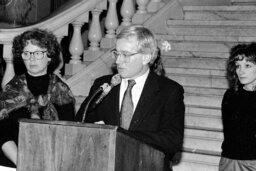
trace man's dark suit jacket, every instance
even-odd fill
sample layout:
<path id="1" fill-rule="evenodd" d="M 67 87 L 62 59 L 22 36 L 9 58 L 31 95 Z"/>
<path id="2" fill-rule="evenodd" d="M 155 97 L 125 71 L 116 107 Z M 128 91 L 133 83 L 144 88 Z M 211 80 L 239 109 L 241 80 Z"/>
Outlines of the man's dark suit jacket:
<path id="1" fill-rule="evenodd" d="M 171 156 L 173 156 L 176 152 L 181 150 L 183 142 L 184 130 L 184 111 L 185 109 L 183 99 L 183 95 L 184 91 L 181 85 L 180 85 L 174 81 L 164 77 L 156 75 L 154 72 L 150 71 L 145 83 L 142 93 L 136 108 L 129 128 L 129 132 L 141 138 L 144 142 L 161 147 L 165 152 Z M 119 126 L 120 122 L 119 101 L 119 96 L 120 84 L 115 86 L 105 98 L 95 109 L 91 109 L 87 112 L 85 121 L 92 123 L 98 121 L 104 121 L 105 124 L 110 125 L 115 125 Z M 88 98 L 82 104 L 77 114 L 77 120 L 81 121 L 84 110 L 88 100 L 96 90 L 104 83 L 110 83 L 111 75 L 105 76 L 96 79 L 91 89 Z"/>

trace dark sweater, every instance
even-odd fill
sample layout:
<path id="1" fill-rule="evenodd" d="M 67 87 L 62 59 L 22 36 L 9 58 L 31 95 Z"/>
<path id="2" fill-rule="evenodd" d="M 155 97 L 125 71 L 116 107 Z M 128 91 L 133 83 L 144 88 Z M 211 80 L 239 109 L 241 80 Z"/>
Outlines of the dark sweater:
<path id="1" fill-rule="evenodd" d="M 241 88 L 235 93 L 232 89 L 227 90 L 223 98 L 222 105 L 222 114 L 224 133 L 224 141 L 222 145 L 222 156 L 232 159 L 243 160 L 249 160 L 256 159 L 256 91 L 247 91 Z"/>
<path id="2" fill-rule="evenodd" d="M 19 123 L 19 119 L 24 118 L 30 118 L 30 113 L 26 107 L 23 107 L 10 113 L 8 118 L 5 119 L 0 121 L 0 146 L 1 148 L 3 144 L 8 141 L 12 141 L 16 142 L 17 145 L 18 143 Z M 28 87 L 28 88 L 34 96 L 42 95 L 47 93 L 49 83 L 49 79 L 50 79 L 49 75 L 46 75 L 35 77 L 26 74 L 26 79 Z M 73 121 L 74 119 L 74 107 L 73 103 L 69 103 L 69 104 L 62 105 L 60 106 L 56 104 L 53 104 L 57 111 L 59 115 L 59 119 L 62 120 L 68 120 Z M 15 166 L 6 158 L 2 152 L 2 150 L 0 150 L 0 165 L 1 165 L 13 167 Z"/>

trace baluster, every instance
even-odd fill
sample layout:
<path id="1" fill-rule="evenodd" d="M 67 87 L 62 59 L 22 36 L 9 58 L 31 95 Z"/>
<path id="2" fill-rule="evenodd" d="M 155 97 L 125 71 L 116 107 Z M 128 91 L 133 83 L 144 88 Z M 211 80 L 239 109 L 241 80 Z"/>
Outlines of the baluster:
<path id="1" fill-rule="evenodd" d="M 99 44 L 102 38 L 102 31 L 100 23 L 99 17 L 102 11 L 102 9 L 96 8 L 92 11 L 92 22 L 91 22 L 88 34 L 88 38 L 90 42 L 90 45 L 88 50 L 84 53 L 84 57 L 83 60 L 87 62 L 90 62 L 95 60 L 95 58 L 99 57 L 104 52 L 100 51 Z"/>
<path id="2" fill-rule="evenodd" d="M 135 24 L 141 24 L 151 16 L 147 13 L 147 12 L 146 8 L 148 3 L 149 3 L 149 0 L 136 0 L 138 7 L 138 9 L 132 19 L 132 22 Z"/>
<path id="3" fill-rule="evenodd" d="M 134 0 L 123 0 L 122 7 L 121 5 L 121 10 L 122 22 L 117 31 L 117 32 L 121 32 L 119 31 L 124 27 L 131 25 L 131 21 L 133 16 L 135 12 L 135 7 Z"/>
<path id="4" fill-rule="evenodd" d="M 147 13 L 146 9 L 147 3 L 148 5 L 149 0 L 136 0 L 138 7 L 138 9 L 136 13 L 144 14 Z"/>
<path id="5" fill-rule="evenodd" d="M 3 59 L 4 59 L 6 63 L 6 67 L 2 81 L 1 85 L 2 87 L 2 88 L 13 78 L 15 74 L 14 70 L 13 57 L 11 50 L 12 48 L 12 44 L 4 44 L 3 49 Z"/>
<path id="6" fill-rule="evenodd" d="M 119 24 L 116 8 L 116 6 L 117 0 L 109 0 L 109 6 L 105 22 L 105 26 L 107 30 L 107 34 L 105 36 L 101 41 L 101 47 L 104 48 L 110 48 L 114 46 L 114 42 L 116 35 L 116 30 Z"/>
<path id="7" fill-rule="evenodd" d="M 71 59 L 69 62 L 69 64 L 65 64 L 65 75 L 72 75 L 80 71 L 84 66 L 81 61 L 81 55 L 83 54 L 84 50 L 83 42 L 82 40 L 81 29 L 82 25 L 86 22 L 88 22 L 88 13 L 85 13 L 80 16 L 73 22 L 72 23 L 73 29 L 73 33 L 69 47 L 69 51 L 71 55 Z"/>
<path id="8" fill-rule="evenodd" d="M 117 0 L 109 0 L 109 7 L 105 22 L 105 26 L 107 30 L 107 33 L 105 37 L 110 38 L 115 38 L 116 34 L 115 36 L 115 31 L 117 28 L 119 24 L 117 15 L 116 6 Z"/>
<path id="9" fill-rule="evenodd" d="M 88 35 L 88 38 L 90 42 L 89 50 L 95 51 L 99 51 L 99 43 L 102 37 L 101 27 L 100 25 L 99 16 L 102 11 L 103 10 L 95 9 L 92 12 L 92 23 L 91 23 Z"/>
<path id="10" fill-rule="evenodd" d="M 71 57 L 70 64 L 81 64 L 81 57 L 80 57 L 82 54 L 84 49 L 82 39 L 81 32 L 81 28 L 83 24 L 83 23 L 79 21 L 76 21 L 72 23 L 73 29 L 73 33 L 69 48 L 69 50 L 72 56 Z"/>
<path id="11" fill-rule="evenodd" d="M 161 8 L 164 6 L 164 2 L 161 1 L 163 0 L 151 0 L 148 5 L 147 7 L 147 11 L 153 13 L 151 12 L 156 12 Z"/>

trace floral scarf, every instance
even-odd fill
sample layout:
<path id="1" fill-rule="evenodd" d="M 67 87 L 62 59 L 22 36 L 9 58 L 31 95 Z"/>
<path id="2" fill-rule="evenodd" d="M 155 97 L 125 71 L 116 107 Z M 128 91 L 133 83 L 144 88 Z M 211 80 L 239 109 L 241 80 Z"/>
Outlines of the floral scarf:
<path id="1" fill-rule="evenodd" d="M 54 75 L 50 75 L 49 85 L 48 87 L 47 94 L 34 97 L 28 88 L 25 74 L 18 76 L 16 76 L 4 87 L 3 92 L 0 93 L 0 120 L 9 116 L 9 113 L 20 108 L 25 107 L 30 111 L 31 118 L 35 119 L 54 120 L 59 120 L 58 114 L 53 104 L 62 105 L 73 103 L 75 106 L 75 100 L 72 94 L 70 89 L 58 76 Z"/>

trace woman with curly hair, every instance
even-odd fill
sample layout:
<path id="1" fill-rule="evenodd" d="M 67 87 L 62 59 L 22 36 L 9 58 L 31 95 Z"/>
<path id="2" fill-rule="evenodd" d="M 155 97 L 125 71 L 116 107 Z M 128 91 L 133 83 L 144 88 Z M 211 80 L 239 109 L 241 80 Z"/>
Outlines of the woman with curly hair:
<path id="1" fill-rule="evenodd" d="M 230 52 L 230 56 L 227 63 L 227 74 L 230 85 L 230 88 L 225 92 L 222 103 L 222 114 L 223 126 L 224 140 L 222 146 L 222 151 L 221 158 L 219 166 L 219 171 L 252 171 L 256 170 L 256 43 L 252 43 L 248 44 L 240 44 L 233 47 Z"/>
<path id="2" fill-rule="evenodd" d="M 15 75 L 13 79 L 5 86 L 0 94 L 0 145 L 1 149 L 0 158 L 1 165 L 11 166 L 11 162 L 13 167 L 15 167 L 17 160 L 18 127 L 18 120 L 21 118 L 27 118 L 49 120 L 74 120 L 75 110 L 75 100 L 69 88 L 58 76 L 53 73 L 60 62 L 60 51 L 61 49 L 56 37 L 49 31 L 38 29 L 34 29 L 25 32 L 15 37 L 13 41 L 13 45 L 12 49 L 14 60 L 21 61 L 25 66 L 26 72 L 20 75 Z"/>

